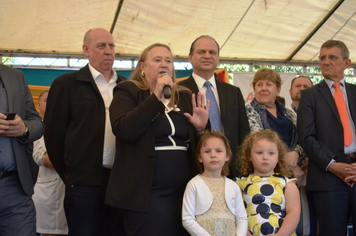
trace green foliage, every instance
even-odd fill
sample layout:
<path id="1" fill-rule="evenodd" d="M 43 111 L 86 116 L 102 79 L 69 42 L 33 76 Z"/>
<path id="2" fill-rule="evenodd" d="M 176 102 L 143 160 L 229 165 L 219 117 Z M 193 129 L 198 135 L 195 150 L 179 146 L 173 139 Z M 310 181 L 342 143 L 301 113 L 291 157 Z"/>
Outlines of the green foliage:
<path id="1" fill-rule="evenodd" d="M 307 76 L 310 78 L 314 85 L 319 83 L 323 80 L 323 76 Z"/>
<path id="2" fill-rule="evenodd" d="M 321 70 L 320 67 L 306 67 L 306 73 L 313 74 L 321 74 Z"/>
<path id="3" fill-rule="evenodd" d="M 307 74 L 307 75 L 312 81 L 314 85 L 320 83 L 323 79 L 323 78 L 320 67 L 305 67 L 305 71 L 304 72 L 304 67 L 300 66 L 287 66 L 265 65 L 252 65 L 252 72 L 256 72 L 259 69 L 264 67 L 276 70 L 277 72 L 284 73 L 288 73 Z M 250 70 L 251 65 L 245 64 L 220 64 L 219 63 L 218 68 L 225 68 L 230 72 L 249 72 Z M 344 73 L 346 82 L 354 84 L 356 84 L 356 77 L 354 76 L 355 72 L 354 73 L 354 68 L 347 68 Z M 229 75 L 230 81 L 231 84 L 233 80 L 232 75 Z M 346 76 L 349 75 L 350 77 Z"/>
<path id="4" fill-rule="evenodd" d="M 219 64 L 217 68 L 224 68 L 228 70 L 230 72 L 237 72 L 235 71 L 244 72 L 248 72 L 249 70 L 249 65 L 245 64 Z"/>
<path id="5" fill-rule="evenodd" d="M 2 57 L 2 64 L 4 64 L 5 65 L 11 63 L 9 62 L 14 62 L 14 58 L 12 57 Z"/>
<path id="6" fill-rule="evenodd" d="M 345 77 L 345 81 L 349 83 L 356 84 L 356 78 L 354 77 Z"/>
<path id="7" fill-rule="evenodd" d="M 277 72 L 284 73 L 303 73 L 303 67 L 301 66 L 285 66 L 267 65 L 254 65 L 253 67 L 253 71 L 255 72 L 259 69 L 265 67 L 263 68 L 268 68 L 276 70 Z"/>

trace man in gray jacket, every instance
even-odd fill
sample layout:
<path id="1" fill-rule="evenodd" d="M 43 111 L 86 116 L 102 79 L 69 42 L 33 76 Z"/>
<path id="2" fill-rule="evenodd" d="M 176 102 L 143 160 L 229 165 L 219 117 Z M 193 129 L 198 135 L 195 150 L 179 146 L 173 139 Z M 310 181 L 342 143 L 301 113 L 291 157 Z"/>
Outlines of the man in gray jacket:
<path id="1" fill-rule="evenodd" d="M 33 142 L 42 136 L 44 130 L 44 126 L 34 106 L 32 97 L 23 74 L 21 71 L 6 66 L 0 65 L 0 200 L 0 235 L 23 236 L 36 235 L 36 211 L 31 197 L 34 192 L 33 187 L 36 181 L 38 172 L 38 167 L 32 158 Z M 10 112 L 15 114 L 6 114 Z"/>

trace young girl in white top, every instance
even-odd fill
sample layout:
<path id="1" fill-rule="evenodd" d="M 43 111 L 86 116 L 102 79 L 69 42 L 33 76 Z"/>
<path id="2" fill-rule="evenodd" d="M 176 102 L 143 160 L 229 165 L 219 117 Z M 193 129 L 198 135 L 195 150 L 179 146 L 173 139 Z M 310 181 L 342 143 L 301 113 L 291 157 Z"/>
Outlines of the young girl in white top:
<path id="1" fill-rule="evenodd" d="M 276 132 L 268 129 L 262 131 L 250 133 L 246 138 L 241 148 L 240 156 L 241 166 L 241 175 L 246 177 L 237 178 L 237 183 L 242 190 L 248 218 L 248 235 L 296 235 L 294 232 L 299 222 L 301 207 L 299 193 L 296 183 L 296 178 L 290 179 L 291 174 L 285 163 L 284 158 L 287 148 Z"/>
<path id="2" fill-rule="evenodd" d="M 192 235 L 208 235 L 225 236 L 238 235 L 245 236 L 247 232 L 247 221 L 246 212 L 243 203 L 241 192 L 237 184 L 224 176 L 228 175 L 231 158 L 232 153 L 227 138 L 219 132 L 213 131 L 202 136 L 198 144 L 196 157 L 201 173 L 195 177 L 188 183 L 184 194 L 182 211 L 183 225 L 188 232 Z"/>

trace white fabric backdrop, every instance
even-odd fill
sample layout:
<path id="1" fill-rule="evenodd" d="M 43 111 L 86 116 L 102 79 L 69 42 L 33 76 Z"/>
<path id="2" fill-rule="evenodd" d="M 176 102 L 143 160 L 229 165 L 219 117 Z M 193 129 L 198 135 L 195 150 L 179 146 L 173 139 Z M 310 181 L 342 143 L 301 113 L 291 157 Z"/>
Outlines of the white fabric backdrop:
<path id="1" fill-rule="evenodd" d="M 235 72 L 237 73 L 232 73 L 233 75 L 233 81 L 234 85 L 240 88 L 242 92 L 245 102 L 249 102 L 253 100 L 254 96 L 253 88 L 252 83 L 255 72 Z M 291 103 L 291 100 L 289 92 L 291 81 L 292 79 L 296 77 L 297 73 L 280 73 L 280 74 L 282 81 L 280 96 L 284 97 L 286 102 L 286 107 L 290 107 Z"/>

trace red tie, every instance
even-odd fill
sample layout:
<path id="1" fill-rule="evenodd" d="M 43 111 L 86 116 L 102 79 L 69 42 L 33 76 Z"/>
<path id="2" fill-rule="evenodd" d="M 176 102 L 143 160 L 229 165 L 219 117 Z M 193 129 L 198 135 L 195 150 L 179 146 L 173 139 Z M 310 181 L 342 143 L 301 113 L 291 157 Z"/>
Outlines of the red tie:
<path id="1" fill-rule="evenodd" d="M 341 83 L 335 83 L 334 82 L 333 87 L 335 87 L 334 98 L 339 114 L 342 124 L 344 132 L 344 144 L 347 148 L 350 145 L 353 139 L 352 137 L 350 125 L 345 101 L 343 95 L 342 91 L 339 87 Z"/>

